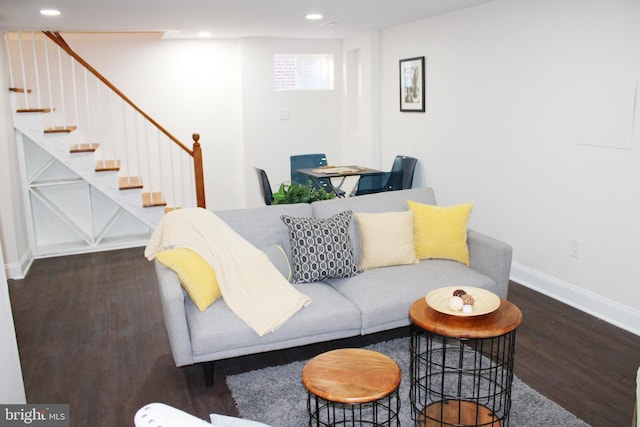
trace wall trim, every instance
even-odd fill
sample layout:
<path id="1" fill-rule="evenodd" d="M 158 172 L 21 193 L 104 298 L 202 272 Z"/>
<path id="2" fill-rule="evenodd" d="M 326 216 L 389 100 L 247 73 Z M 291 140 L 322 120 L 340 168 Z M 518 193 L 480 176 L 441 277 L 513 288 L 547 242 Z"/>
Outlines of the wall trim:
<path id="1" fill-rule="evenodd" d="M 33 263 L 34 259 L 33 255 L 29 249 L 23 255 L 18 262 L 6 264 L 4 266 L 7 278 L 9 279 L 18 280 L 24 279 L 30 268 Z"/>
<path id="2" fill-rule="evenodd" d="M 640 336 L 640 311 L 628 307 L 591 292 L 586 291 L 571 284 L 516 263 L 512 263 L 510 280 L 553 298 L 623 329 Z"/>

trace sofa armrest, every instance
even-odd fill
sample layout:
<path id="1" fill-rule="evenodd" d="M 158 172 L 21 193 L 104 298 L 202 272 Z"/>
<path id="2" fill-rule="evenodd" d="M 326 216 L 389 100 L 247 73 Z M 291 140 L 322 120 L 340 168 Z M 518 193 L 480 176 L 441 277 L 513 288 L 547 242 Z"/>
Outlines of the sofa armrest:
<path id="1" fill-rule="evenodd" d="M 154 261 L 159 288 L 165 324 L 167 331 L 174 360 L 177 367 L 192 364 L 194 363 L 192 351 L 192 347 L 185 309 L 185 295 L 183 291 L 177 274 L 157 261 Z"/>
<path id="2" fill-rule="evenodd" d="M 501 297 L 506 298 L 510 275 L 512 255 L 512 247 L 503 242 L 473 230 L 469 230 L 467 237 L 470 259 L 470 267 L 479 272 L 493 278 L 500 289 L 504 289 L 504 293 Z"/>

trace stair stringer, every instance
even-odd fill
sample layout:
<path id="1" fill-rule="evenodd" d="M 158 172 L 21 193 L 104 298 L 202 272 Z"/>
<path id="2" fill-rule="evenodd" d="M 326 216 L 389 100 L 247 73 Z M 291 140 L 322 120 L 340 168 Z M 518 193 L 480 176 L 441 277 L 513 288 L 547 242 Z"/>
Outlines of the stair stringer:
<path id="1" fill-rule="evenodd" d="M 152 230 L 156 227 L 164 214 L 164 206 L 143 208 L 142 203 L 141 190 L 118 190 L 118 172 L 96 172 L 93 166 L 94 162 L 93 156 L 77 156 L 71 154 L 68 134 L 60 133 L 44 134 L 44 128 L 43 113 L 13 113 L 15 129 L 76 174 L 116 204 Z"/>

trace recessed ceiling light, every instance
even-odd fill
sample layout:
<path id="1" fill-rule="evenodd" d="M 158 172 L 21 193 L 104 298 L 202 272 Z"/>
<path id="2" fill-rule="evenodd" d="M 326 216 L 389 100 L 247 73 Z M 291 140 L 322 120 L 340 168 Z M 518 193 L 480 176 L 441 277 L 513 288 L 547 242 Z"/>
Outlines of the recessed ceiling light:
<path id="1" fill-rule="evenodd" d="M 58 10 L 54 9 L 42 9 L 41 11 L 40 9 L 40 14 L 46 16 L 58 16 L 62 13 Z"/>
<path id="2" fill-rule="evenodd" d="M 198 33 L 198 37 L 203 38 L 208 38 L 212 37 L 212 33 L 207 31 L 203 31 Z"/>
<path id="3" fill-rule="evenodd" d="M 306 19 L 311 20 L 318 20 L 323 18 L 323 15 L 316 13 L 311 13 L 306 15 Z"/>

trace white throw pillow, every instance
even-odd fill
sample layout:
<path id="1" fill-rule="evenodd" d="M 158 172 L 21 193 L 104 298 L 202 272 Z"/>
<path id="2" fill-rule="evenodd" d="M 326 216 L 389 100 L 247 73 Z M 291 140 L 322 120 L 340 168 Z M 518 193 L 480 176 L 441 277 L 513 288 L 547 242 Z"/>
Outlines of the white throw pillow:
<path id="1" fill-rule="evenodd" d="M 356 213 L 355 215 L 359 229 L 362 253 L 359 267 L 363 270 L 394 265 L 414 264 L 418 262 L 415 252 L 413 225 L 413 211 L 407 211 L 376 213 Z"/>

